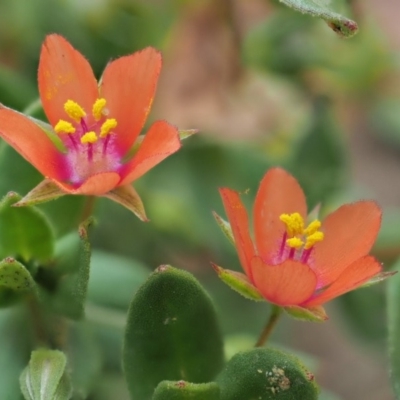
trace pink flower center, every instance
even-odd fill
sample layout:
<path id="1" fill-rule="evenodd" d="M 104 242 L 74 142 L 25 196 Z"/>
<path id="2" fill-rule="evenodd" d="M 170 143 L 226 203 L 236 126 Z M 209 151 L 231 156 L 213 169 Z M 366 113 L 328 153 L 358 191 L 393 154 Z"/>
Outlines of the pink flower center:
<path id="1" fill-rule="evenodd" d="M 100 98 L 95 101 L 92 110 L 92 116 L 89 118 L 83 108 L 79 104 L 69 99 L 64 105 L 64 109 L 70 121 L 60 119 L 54 128 L 56 133 L 58 133 L 67 149 L 67 157 L 69 168 L 69 180 L 71 183 L 80 184 L 90 176 L 101 172 L 118 171 L 121 165 L 121 156 L 114 145 L 115 129 L 117 125 L 116 119 L 112 118 L 107 118 L 108 110 L 105 108 L 106 104 L 106 99 Z"/>

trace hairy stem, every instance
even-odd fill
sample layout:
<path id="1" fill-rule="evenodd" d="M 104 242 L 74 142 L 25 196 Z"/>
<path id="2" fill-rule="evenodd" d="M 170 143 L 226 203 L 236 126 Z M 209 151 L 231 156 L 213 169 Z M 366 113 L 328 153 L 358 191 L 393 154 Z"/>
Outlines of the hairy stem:
<path id="1" fill-rule="evenodd" d="M 274 305 L 272 305 L 272 307 L 270 315 L 268 320 L 255 345 L 255 347 L 262 347 L 266 342 L 271 334 L 277 323 L 282 312 L 282 308 L 278 306 Z"/>

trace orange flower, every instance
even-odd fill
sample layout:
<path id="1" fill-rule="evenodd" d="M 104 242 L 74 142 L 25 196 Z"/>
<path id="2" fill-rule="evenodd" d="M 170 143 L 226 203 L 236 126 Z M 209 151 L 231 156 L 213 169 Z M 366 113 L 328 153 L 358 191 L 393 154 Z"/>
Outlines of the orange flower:
<path id="1" fill-rule="evenodd" d="M 106 196 L 128 207 L 142 218 L 146 219 L 140 198 L 130 184 L 168 156 L 178 150 L 181 146 L 178 129 L 164 121 L 153 123 L 137 150 L 137 140 L 151 107 L 162 62 L 160 53 L 150 47 L 136 53 L 116 59 L 108 64 L 98 84 L 86 59 L 61 36 L 53 34 L 46 38 L 41 51 L 38 74 L 39 91 L 43 107 L 51 126 L 45 124 L 0 105 L 0 136 L 12 146 L 47 178 L 21 201 L 21 205 L 36 203 L 67 194 Z M 134 144 L 136 153 L 129 158 L 129 152 Z M 54 142 L 61 144 L 62 150 L 55 146 Z"/>
<path id="2" fill-rule="evenodd" d="M 259 188 L 254 205 L 254 244 L 250 235 L 247 213 L 237 192 L 227 188 L 219 189 L 231 227 L 234 240 L 242 266 L 247 276 L 248 289 L 256 291 L 270 302 L 283 307 L 296 306 L 307 309 L 313 309 L 334 298 L 358 287 L 372 278 L 378 277 L 382 269 L 381 264 L 373 257 L 368 254 L 376 238 L 381 222 L 381 210 L 374 201 L 362 201 L 344 205 L 328 216 L 322 223 L 318 220 L 307 221 L 307 208 L 304 194 L 296 179 L 281 168 L 273 168 L 266 173 Z M 226 270 L 215 266 L 220 275 Z M 241 277 L 243 285 L 247 283 Z"/>

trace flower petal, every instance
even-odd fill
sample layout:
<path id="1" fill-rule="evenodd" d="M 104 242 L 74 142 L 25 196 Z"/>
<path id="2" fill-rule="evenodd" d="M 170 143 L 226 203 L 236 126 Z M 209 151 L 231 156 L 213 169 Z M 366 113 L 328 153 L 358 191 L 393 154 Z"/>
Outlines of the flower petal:
<path id="1" fill-rule="evenodd" d="M 256 246 L 260 256 L 268 263 L 272 264 L 276 264 L 276 257 L 280 247 L 282 237 L 285 231 L 285 227 L 279 218 L 281 214 L 286 213 L 288 214 L 298 212 L 305 220 L 307 212 L 307 207 L 304 194 L 296 179 L 284 170 L 280 168 L 273 168 L 268 171 L 261 182 L 255 201 L 253 214 Z"/>
<path id="2" fill-rule="evenodd" d="M 140 177 L 167 157 L 177 151 L 181 146 L 178 130 L 173 126 L 164 121 L 156 121 L 150 128 L 137 152 L 131 160 L 125 165 L 121 171 L 122 180 L 121 185 L 124 185 L 132 182 Z"/>
<path id="3" fill-rule="evenodd" d="M 254 283 L 257 288 L 269 302 L 282 306 L 291 306 L 300 305 L 311 297 L 314 292 L 317 282 L 316 274 L 305 264 L 292 260 L 287 260 L 281 264 L 273 266 L 264 263 L 260 257 L 254 257 L 251 263 L 251 267 L 253 275 Z"/>
<path id="4" fill-rule="evenodd" d="M 109 111 L 109 117 L 117 119 L 118 124 L 115 130 L 117 134 L 115 139 L 116 145 L 122 156 L 126 154 L 140 133 L 150 110 L 162 64 L 161 54 L 153 48 L 150 47 L 131 55 L 122 57 L 108 64 L 102 76 L 100 91 L 102 96 L 107 100 L 107 108 Z"/>
<path id="5" fill-rule="evenodd" d="M 0 137 L 3 139 L 24 157 L 30 163 L 46 177 L 58 180 L 62 180 L 68 178 L 68 169 L 63 154 L 58 151 L 56 147 L 43 130 L 31 120 L 22 114 L 0 105 Z"/>
<path id="6" fill-rule="evenodd" d="M 254 246 L 250 236 L 248 218 L 247 212 L 241 201 L 239 194 L 237 192 L 227 188 L 220 188 L 219 190 L 224 206 L 233 234 L 238 254 L 242 267 L 251 282 L 253 279 L 251 272 L 251 261 L 255 254 Z"/>
<path id="7" fill-rule="evenodd" d="M 67 100 L 72 100 L 78 103 L 87 113 L 90 121 L 92 106 L 98 95 L 97 83 L 90 65 L 86 59 L 76 50 L 72 47 L 70 43 L 60 35 L 52 34 L 47 37 L 42 47 L 39 64 L 38 77 L 39 91 L 44 110 L 50 123 L 54 126 L 61 119 L 65 119 L 66 115 L 64 109 L 64 105 Z"/>
<path id="8" fill-rule="evenodd" d="M 306 302 L 301 306 L 306 307 L 314 307 L 325 303 L 330 300 L 356 288 L 362 285 L 362 284 L 381 272 L 382 268 L 381 264 L 372 256 L 364 256 L 354 262 L 343 271 L 336 281 L 332 283 L 329 287 L 311 300 Z"/>
<path id="9" fill-rule="evenodd" d="M 79 195 L 89 195 L 100 196 L 104 195 L 114 189 L 119 184 L 120 178 L 119 174 L 115 172 L 103 172 L 91 176 L 78 187 L 65 183 L 54 181 L 62 190 L 68 194 Z"/>
<path id="10" fill-rule="evenodd" d="M 369 252 L 375 240 L 380 227 L 382 213 L 380 208 L 375 202 L 369 201 L 360 201 L 355 203 L 344 205 L 331 214 L 323 221 L 321 229 L 324 233 L 324 240 L 320 242 L 315 246 L 314 259 L 314 268 L 318 274 L 319 287 L 325 286 L 336 280 L 346 267 Z"/>

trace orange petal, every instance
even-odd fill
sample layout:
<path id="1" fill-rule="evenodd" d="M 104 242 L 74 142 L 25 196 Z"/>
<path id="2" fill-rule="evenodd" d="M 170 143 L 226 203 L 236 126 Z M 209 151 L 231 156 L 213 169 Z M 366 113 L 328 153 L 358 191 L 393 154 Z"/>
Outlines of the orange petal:
<path id="1" fill-rule="evenodd" d="M 124 185 L 133 182 L 167 157 L 177 151 L 181 146 L 178 130 L 173 126 L 164 121 L 156 121 L 150 128 L 146 135 L 137 152 L 134 156 L 123 168 L 121 172 L 122 180 L 121 185 Z"/>
<path id="2" fill-rule="evenodd" d="M 251 267 L 253 275 L 254 283 L 257 288 L 268 301 L 281 306 L 291 306 L 300 305 L 311 297 L 316 287 L 317 281 L 315 273 L 305 264 L 292 260 L 287 260 L 281 264 L 272 266 L 265 264 L 260 257 L 254 257 L 251 262 Z"/>
<path id="3" fill-rule="evenodd" d="M 336 281 L 332 283 L 329 287 L 320 294 L 311 300 L 304 303 L 302 306 L 307 307 L 314 307 L 322 304 L 349 291 L 355 289 L 367 281 L 374 276 L 380 273 L 382 266 L 373 256 L 364 256 L 354 262 L 343 271 Z"/>
<path id="4" fill-rule="evenodd" d="M 128 56 L 122 57 L 108 64 L 102 76 L 100 91 L 102 96 L 107 100 L 107 108 L 109 111 L 109 117 L 117 120 L 118 124 L 115 130 L 117 134 L 115 138 L 115 143 L 123 156 L 133 144 L 143 127 L 151 106 L 155 92 L 162 61 L 160 53 L 153 48 L 149 47 L 141 51 Z"/>
<path id="5" fill-rule="evenodd" d="M 97 82 L 89 63 L 78 51 L 74 49 L 68 41 L 61 36 L 54 34 L 47 36 L 42 48 L 39 62 L 38 77 L 39 91 L 44 110 L 50 123 L 54 126 L 61 119 L 65 119 L 64 103 L 69 99 L 78 103 L 86 112 L 90 119 L 92 106 L 98 95 Z"/>
<path id="6" fill-rule="evenodd" d="M 251 260 L 255 255 L 254 246 L 249 231 L 249 226 L 247 212 L 241 201 L 239 194 L 237 192 L 227 188 L 220 188 L 219 190 L 227 216 L 230 223 L 240 261 L 243 268 L 250 281 L 253 281 L 250 268 Z"/>
<path id="7" fill-rule="evenodd" d="M 3 139 L 24 157 L 30 163 L 45 176 L 53 179 L 62 180 L 67 178 L 68 169 L 63 154 L 58 151 L 56 147 L 43 130 L 31 120 L 22 114 L 0 105 L 0 137 Z"/>
<path id="8" fill-rule="evenodd" d="M 281 214 L 286 213 L 288 214 L 297 212 L 304 218 L 306 218 L 307 208 L 305 197 L 303 192 L 296 179 L 284 170 L 280 168 L 273 168 L 268 171 L 261 182 L 254 204 L 254 223 L 256 246 L 260 255 L 267 263 L 276 264 L 276 256 L 279 251 L 283 235 L 285 231 L 285 227 L 279 218 Z"/>
<path id="9" fill-rule="evenodd" d="M 324 240 L 320 242 L 315 246 L 314 256 L 314 265 L 312 265 L 318 274 L 318 280 L 321 286 L 325 286 L 335 281 L 345 268 L 355 261 L 369 252 L 376 238 L 381 222 L 382 211 L 375 202 L 369 201 L 361 201 L 352 204 L 348 204 L 341 207 L 327 217 L 323 222 L 321 229 L 324 233 Z"/>
<path id="10" fill-rule="evenodd" d="M 56 184 L 64 191 L 68 194 L 79 195 L 90 195 L 99 196 L 104 195 L 115 188 L 119 184 L 120 178 L 119 174 L 115 172 L 104 172 L 91 176 L 77 188 L 69 184 L 55 181 Z"/>

